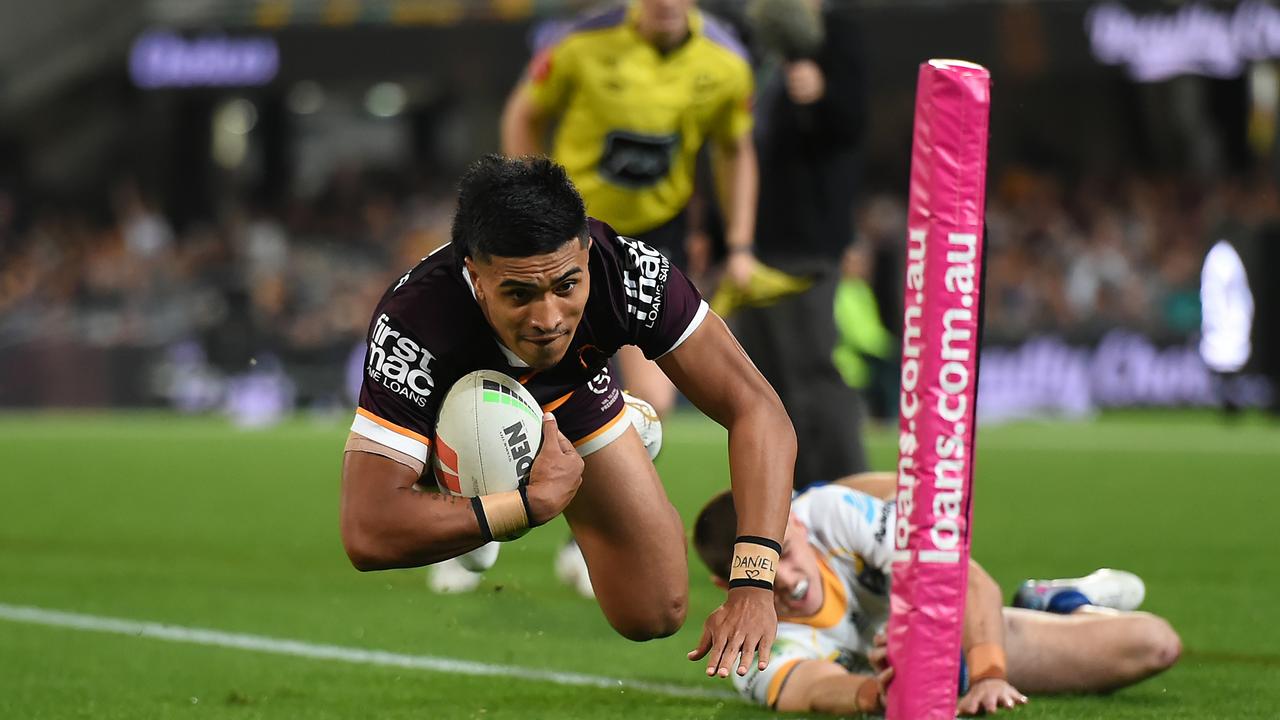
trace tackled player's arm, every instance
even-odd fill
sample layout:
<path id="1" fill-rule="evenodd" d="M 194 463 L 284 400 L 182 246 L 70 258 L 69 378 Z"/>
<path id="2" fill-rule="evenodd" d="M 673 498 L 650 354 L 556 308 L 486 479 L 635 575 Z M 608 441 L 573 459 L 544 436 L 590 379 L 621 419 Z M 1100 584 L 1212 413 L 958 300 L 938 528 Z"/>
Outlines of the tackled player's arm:
<path id="1" fill-rule="evenodd" d="M 962 643 L 968 666 L 970 685 L 968 692 L 960 700 L 958 710 L 961 714 L 993 713 L 1001 708 L 1025 703 L 1028 699 L 1007 681 L 1006 661 L 1004 639 L 1003 601 L 998 583 L 975 561 L 970 559 Z"/>
<path id="2" fill-rule="evenodd" d="M 780 712 L 815 712 L 839 715 L 883 712 L 884 685 L 891 670 L 877 677 L 851 673 L 837 663 L 827 660 L 806 660 L 798 663 L 783 679 L 772 708 Z"/>

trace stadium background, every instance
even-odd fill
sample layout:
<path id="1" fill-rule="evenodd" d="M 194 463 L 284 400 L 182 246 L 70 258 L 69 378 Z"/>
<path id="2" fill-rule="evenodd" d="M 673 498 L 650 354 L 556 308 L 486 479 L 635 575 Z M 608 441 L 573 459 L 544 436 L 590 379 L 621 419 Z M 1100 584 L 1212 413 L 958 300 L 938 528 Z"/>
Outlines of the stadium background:
<path id="1" fill-rule="evenodd" d="M 0 459 L 0 603 L 406 653 L 587 673 L 706 689 L 681 657 L 714 598 L 696 567 L 690 627 L 675 639 L 636 647 L 612 637 L 596 611 L 553 582 L 548 570 L 557 532 L 540 531 L 510 548 L 477 597 L 429 596 L 418 571 L 361 576 L 346 568 L 336 536 L 336 470 L 369 311 L 390 280 L 447 237 L 453 180 L 471 158 L 496 148 L 499 108 L 528 57 L 530 32 L 587 6 L 580 2 L 397 0 L 66 0 L 52 5 L 0 2 Z M 989 182 L 989 257 L 975 553 L 1008 589 L 1023 576 L 1074 574 L 1105 564 L 1134 569 L 1149 579 L 1149 607 L 1171 618 L 1189 650 L 1174 672 L 1109 699 L 1038 701 L 1022 713 L 1037 717 L 1274 717 L 1276 656 L 1274 538 L 1264 518 L 1276 504 L 1280 433 L 1265 411 L 1225 424 L 1214 412 L 1214 379 L 1197 356 L 1199 267 L 1210 242 L 1226 236 L 1242 251 L 1256 298 L 1254 354 L 1236 398 L 1247 407 L 1274 407 L 1280 385 L 1275 267 L 1280 267 L 1280 210 L 1275 136 L 1280 87 L 1266 30 L 1280 27 L 1280 13 L 1263 3 L 923 2 L 858 2 L 869 100 L 857 234 L 875 257 L 871 277 L 885 327 L 898 330 L 903 223 L 915 66 L 928 57 L 960 57 L 987 64 L 995 78 Z M 709 717 L 746 714 L 733 700 L 500 681 L 256 655 L 0 621 L 0 713 L 7 717 L 160 717 L 191 713 L 262 717 L 430 714 L 436 717 L 557 716 Z M 727 479 L 719 430 L 687 411 L 670 421 L 660 470 L 685 519 Z M 878 426 L 867 437 L 877 467 L 893 463 L 892 437 Z M 1182 13 L 1180 23 L 1143 23 L 1158 14 Z"/>

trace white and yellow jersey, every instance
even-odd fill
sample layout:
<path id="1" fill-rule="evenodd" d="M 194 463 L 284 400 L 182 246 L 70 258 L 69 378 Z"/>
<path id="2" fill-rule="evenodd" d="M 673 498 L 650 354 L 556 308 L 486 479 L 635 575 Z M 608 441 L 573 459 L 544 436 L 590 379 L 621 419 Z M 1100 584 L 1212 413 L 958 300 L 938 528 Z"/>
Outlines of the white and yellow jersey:
<path id="1" fill-rule="evenodd" d="M 895 506 L 842 485 L 826 485 L 803 492 L 792 502 L 792 510 L 808 528 L 810 544 L 818 551 L 824 601 L 818 613 L 804 618 L 780 618 L 769 667 L 760 672 L 753 663 L 746 677 L 732 676 L 738 690 L 753 701 L 773 707 L 793 667 L 803 660 L 832 660 L 854 671 L 866 671 L 866 653 L 872 648 L 874 635 L 886 624 L 889 614 L 888 580 L 890 575 Z"/>

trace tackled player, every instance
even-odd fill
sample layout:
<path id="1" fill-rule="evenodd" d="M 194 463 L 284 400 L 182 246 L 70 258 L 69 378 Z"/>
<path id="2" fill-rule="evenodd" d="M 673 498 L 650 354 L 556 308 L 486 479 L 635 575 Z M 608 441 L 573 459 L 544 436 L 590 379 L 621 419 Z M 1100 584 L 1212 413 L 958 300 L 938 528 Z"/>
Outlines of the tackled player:
<path id="1" fill-rule="evenodd" d="M 658 252 L 586 216 L 583 201 L 562 167 L 544 159 L 486 157 L 473 164 L 461 181 L 450 243 L 427 257 L 389 287 L 373 313 L 362 391 L 343 461 L 341 533 L 350 561 L 361 571 L 420 566 L 460 555 L 489 542 L 487 513 L 517 513 L 516 522 L 538 526 L 563 512 L 584 554 L 599 605 L 616 631 L 636 641 L 668 636 L 681 627 L 687 611 L 688 577 L 683 526 L 637 433 L 626 417 L 621 391 L 606 366 L 620 346 L 637 345 L 702 411 L 728 429 L 731 476 L 741 513 L 737 534 L 755 538 L 742 546 L 747 554 L 781 539 L 787 520 L 796 437 L 780 400 L 684 275 Z M 442 394 L 463 374 L 489 368 L 520 379 L 544 411 L 543 443 L 519 502 L 493 496 L 476 501 L 414 490 L 427 464 Z M 707 674 L 745 673 L 758 650 L 758 669 L 765 669 L 777 624 L 768 574 L 751 582 L 738 582 L 708 621 L 695 658 L 710 653 Z"/>
<path id="2" fill-rule="evenodd" d="M 883 691 L 893 672 L 886 669 L 882 629 L 889 618 L 889 588 L 895 503 L 881 501 L 896 490 L 896 476 L 886 473 L 867 473 L 808 490 L 794 499 L 774 589 L 779 622 L 772 666 L 733 680 L 742 695 L 780 711 L 810 711 L 842 714 L 882 711 Z M 1027 693 L 1098 693 L 1127 686 L 1169 668 L 1182 651 L 1178 636 L 1165 620 L 1149 613 L 1133 612 L 1145 594 L 1141 581 L 1130 573 L 1108 570 L 1070 581 L 1030 581 L 1019 590 L 1014 608 L 1002 608 L 1000 588 L 982 568 L 971 561 L 964 618 L 960 713 L 975 714 L 1023 704 Z M 694 545 L 719 585 L 726 585 L 735 521 L 734 498 L 726 492 L 711 500 L 696 519 Z"/>

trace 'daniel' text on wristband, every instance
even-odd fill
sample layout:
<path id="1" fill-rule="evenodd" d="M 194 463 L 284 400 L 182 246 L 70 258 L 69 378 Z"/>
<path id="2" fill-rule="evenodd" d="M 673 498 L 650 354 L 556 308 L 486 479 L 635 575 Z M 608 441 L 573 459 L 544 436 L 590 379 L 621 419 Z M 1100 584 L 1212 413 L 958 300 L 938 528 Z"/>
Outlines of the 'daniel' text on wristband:
<path id="1" fill-rule="evenodd" d="M 739 536 L 735 542 L 733 557 L 730 570 L 729 584 L 730 588 L 743 587 L 756 587 L 772 590 L 781 549 L 780 543 L 767 538 L 756 536 Z"/>

